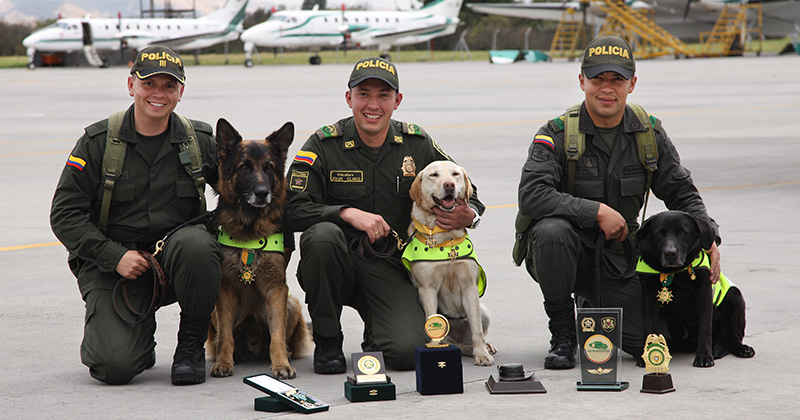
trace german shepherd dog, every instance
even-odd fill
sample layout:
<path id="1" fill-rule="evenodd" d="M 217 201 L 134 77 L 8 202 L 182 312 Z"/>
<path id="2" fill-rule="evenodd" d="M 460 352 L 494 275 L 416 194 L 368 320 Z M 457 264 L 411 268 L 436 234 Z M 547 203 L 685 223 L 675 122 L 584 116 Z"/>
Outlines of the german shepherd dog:
<path id="1" fill-rule="evenodd" d="M 713 290 L 710 280 L 710 271 L 701 261 L 708 258 L 703 249 L 709 249 L 716 237 L 710 224 L 688 213 L 677 211 L 669 211 L 656 214 L 645 220 L 636 235 L 637 250 L 643 260 L 655 273 L 644 273 L 638 269 L 642 290 L 645 329 L 644 334 L 663 334 L 674 351 L 695 352 L 694 367 L 714 367 L 714 360 L 731 353 L 738 357 L 749 358 L 755 355 L 754 349 L 742 343 L 745 332 L 745 302 L 741 291 L 721 275 L 717 288 L 726 283 L 731 285 L 724 295 Z M 643 361 L 637 360 L 638 366 L 644 366 Z"/>
<path id="2" fill-rule="evenodd" d="M 285 276 L 286 262 L 283 253 L 222 245 L 222 280 L 206 343 L 210 359 L 215 362 L 211 369 L 211 377 L 227 377 L 233 374 L 234 361 L 262 359 L 268 354 L 273 376 L 283 379 L 294 378 L 297 374 L 289 362 L 290 357 L 300 358 L 306 355 L 311 347 L 310 333 L 302 316 L 302 307 L 297 298 L 289 295 Z M 294 126 L 290 121 L 262 141 L 243 141 L 238 132 L 225 119 L 219 119 L 216 129 L 217 153 L 219 164 L 219 179 L 216 190 L 219 196 L 215 219 L 222 232 L 237 242 L 257 241 L 281 232 L 286 198 L 285 164 L 288 148 L 294 138 Z"/>

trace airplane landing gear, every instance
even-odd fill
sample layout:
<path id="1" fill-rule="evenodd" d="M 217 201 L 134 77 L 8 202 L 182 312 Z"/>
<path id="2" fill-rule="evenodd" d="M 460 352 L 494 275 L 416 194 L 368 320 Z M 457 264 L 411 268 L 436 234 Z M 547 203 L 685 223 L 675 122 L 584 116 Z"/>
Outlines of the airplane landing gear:
<path id="1" fill-rule="evenodd" d="M 35 70 L 36 68 L 36 66 L 34 62 L 29 62 L 27 65 L 27 69 L 30 70 Z"/>
<path id="2" fill-rule="evenodd" d="M 318 55 L 314 55 L 309 58 L 309 63 L 312 65 L 320 65 L 322 60 L 321 61 L 321 57 Z"/>
<path id="3" fill-rule="evenodd" d="M 380 58 L 382 58 L 386 60 L 391 62 L 391 55 L 388 53 L 384 53 L 380 55 Z"/>
<path id="4" fill-rule="evenodd" d="M 252 59 L 249 58 L 244 61 L 244 66 L 247 68 L 252 68 L 254 65 L 254 63 Z"/>

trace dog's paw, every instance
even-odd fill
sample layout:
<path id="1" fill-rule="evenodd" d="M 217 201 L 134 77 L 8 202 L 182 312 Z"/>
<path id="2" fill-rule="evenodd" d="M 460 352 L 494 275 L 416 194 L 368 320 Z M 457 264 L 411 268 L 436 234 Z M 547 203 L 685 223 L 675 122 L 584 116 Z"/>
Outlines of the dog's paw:
<path id="1" fill-rule="evenodd" d="M 488 354 L 475 354 L 474 357 L 474 364 L 478 366 L 490 366 L 494 364 L 494 360 L 492 356 L 487 353 Z"/>
<path id="2" fill-rule="evenodd" d="M 487 342 L 486 344 L 486 348 L 489 354 L 492 355 L 496 354 L 497 352 L 497 351 L 496 347 L 491 344 Z"/>
<path id="3" fill-rule="evenodd" d="M 273 376 L 279 379 L 294 379 L 296 376 L 296 372 L 294 368 L 289 365 L 282 366 L 272 365 L 271 370 Z"/>
<path id="4" fill-rule="evenodd" d="M 709 355 L 696 355 L 696 357 L 693 363 L 693 366 L 698 367 L 713 367 L 715 364 L 713 357 Z"/>
<path id="5" fill-rule="evenodd" d="M 754 356 L 755 354 L 755 350 L 751 347 L 747 345 L 742 344 L 741 346 L 737 348 L 731 349 L 731 352 L 736 356 L 742 358 L 750 358 Z"/>
<path id="6" fill-rule="evenodd" d="M 233 363 L 227 363 L 218 361 L 212 366 L 210 374 L 213 377 L 227 377 L 232 376 L 233 372 Z"/>
<path id="7" fill-rule="evenodd" d="M 639 357 L 637 358 L 636 359 L 636 366 L 642 368 L 646 366 L 644 359 L 640 357 Z"/>

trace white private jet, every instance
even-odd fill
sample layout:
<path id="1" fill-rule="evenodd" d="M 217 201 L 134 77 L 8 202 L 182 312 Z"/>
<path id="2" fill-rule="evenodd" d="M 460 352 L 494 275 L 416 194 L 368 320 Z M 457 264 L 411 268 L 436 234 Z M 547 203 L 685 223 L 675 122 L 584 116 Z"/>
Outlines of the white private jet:
<path id="1" fill-rule="evenodd" d="M 785 36 L 800 32 L 800 0 L 625 0 L 626 4 L 634 9 L 653 9 L 655 22 L 664 29 L 679 38 L 697 39 L 700 33 L 711 30 L 725 4 L 738 4 L 761 3 L 763 19 L 762 33 L 766 36 Z M 479 13 L 540 20 L 561 21 L 564 10 L 571 9 L 577 12 L 583 11 L 581 1 L 541 2 L 527 0 L 517 3 L 471 3 L 466 6 Z M 596 18 L 595 23 L 602 23 L 604 12 L 597 7 L 597 1 L 591 0 L 586 2 L 586 13 Z"/>
<path id="2" fill-rule="evenodd" d="M 37 30 L 23 40 L 23 44 L 27 49 L 30 70 L 35 67 L 34 58 L 36 52 L 64 52 L 83 51 L 89 63 L 95 66 L 106 66 L 106 61 L 101 54 L 130 48 L 140 50 L 150 45 L 164 45 L 176 50 L 192 50 L 204 48 L 223 42 L 237 40 L 243 29 L 242 25 L 248 0 L 228 0 L 222 8 L 199 18 L 88 18 L 65 18 L 57 20 L 54 24 Z"/>
<path id="3" fill-rule="evenodd" d="M 349 46 L 377 46 L 383 55 L 394 45 L 409 45 L 424 42 L 434 38 L 453 34 L 461 20 L 457 17 L 464 0 L 438 0 L 414 11 L 364 11 L 306 10 L 280 11 L 272 14 L 269 19 L 246 30 L 239 37 L 244 43 L 246 58 L 245 65 L 250 68 L 253 64 L 252 55 L 254 47 L 307 48 L 315 52 L 324 47 Z M 320 64 L 322 59 L 316 54 L 309 59 L 311 64 Z"/>

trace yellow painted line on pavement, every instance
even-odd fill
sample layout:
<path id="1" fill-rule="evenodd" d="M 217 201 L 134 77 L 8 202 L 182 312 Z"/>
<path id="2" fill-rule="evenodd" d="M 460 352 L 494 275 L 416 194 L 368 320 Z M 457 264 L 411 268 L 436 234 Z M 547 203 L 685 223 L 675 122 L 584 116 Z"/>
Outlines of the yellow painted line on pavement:
<path id="1" fill-rule="evenodd" d="M 27 249 L 46 247 L 60 245 L 60 242 L 49 242 L 47 243 L 34 244 L 26 245 L 15 246 L 5 247 L 0 247 L 0 252 L 7 251 L 11 251 Z"/>

